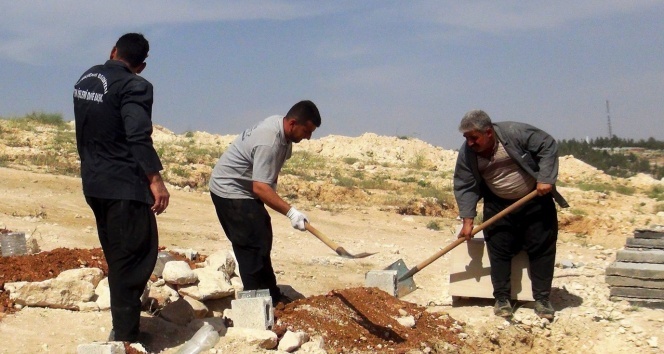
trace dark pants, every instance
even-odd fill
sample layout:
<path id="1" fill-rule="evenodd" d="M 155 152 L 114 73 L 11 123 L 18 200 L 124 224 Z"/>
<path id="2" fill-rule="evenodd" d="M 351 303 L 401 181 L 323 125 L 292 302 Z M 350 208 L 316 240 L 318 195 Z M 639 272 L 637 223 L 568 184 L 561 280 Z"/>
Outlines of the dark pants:
<path id="1" fill-rule="evenodd" d="M 513 212 L 505 216 L 485 229 L 484 233 L 491 267 L 491 278 L 494 290 L 493 294 L 496 299 L 504 298 L 511 299 L 511 259 L 523 249 L 527 252 L 529 260 L 529 272 L 532 284 L 533 299 L 538 300 L 548 299 L 550 294 L 555 262 L 556 246 L 558 231 L 557 215 L 554 202 L 550 195 L 536 197 Z M 514 202 L 491 195 L 486 195 L 484 199 L 484 219 L 487 220 Z"/>
<path id="2" fill-rule="evenodd" d="M 255 199 L 232 199 L 222 198 L 211 192 L 211 196 L 218 217 L 222 227 L 233 248 L 238 264 L 241 278 L 245 290 L 269 289 L 273 302 L 279 299 L 280 291 L 278 287 L 271 260 L 271 253 L 273 238 L 271 219 L 262 201 Z"/>
<path id="3" fill-rule="evenodd" d="M 158 236 L 156 219 L 148 204 L 130 200 L 114 200 L 86 197 L 86 201 L 94 213 L 96 220 L 99 238 L 109 269 L 108 279 L 109 283 L 112 320 L 116 341 L 136 341 L 139 331 L 141 304 L 140 299 L 156 263 L 158 248 Z"/>

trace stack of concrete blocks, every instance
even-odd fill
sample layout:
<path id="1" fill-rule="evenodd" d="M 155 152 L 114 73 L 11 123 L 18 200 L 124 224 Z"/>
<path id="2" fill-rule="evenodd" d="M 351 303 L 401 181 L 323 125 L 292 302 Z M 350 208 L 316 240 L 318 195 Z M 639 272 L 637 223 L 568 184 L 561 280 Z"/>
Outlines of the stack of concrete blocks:
<path id="1" fill-rule="evenodd" d="M 606 281 L 610 288 L 610 299 L 615 301 L 624 300 L 638 306 L 657 308 L 664 308 L 664 227 L 655 227 L 651 229 L 636 229 L 633 237 L 627 239 L 625 249 L 618 251 L 615 262 L 606 269 Z"/>
<path id="2" fill-rule="evenodd" d="M 239 328 L 245 328 L 261 330 L 271 330 L 274 324 L 274 309 L 272 305 L 272 300 L 267 289 L 251 290 L 238 292 L 237 299 L 231 301 L 233 326 Z"/>
<path id="3" fill-rule="evenodd" d="M 490 275 L 491 269 L 483 233 L 481 230 L 470 240 L 461 244 L 449 252 L 451 261 L 449 295 L 455 300 L 459 298 L 484 298 L 493 299 L 493 288 Z M 512 260 L 511 285 L 511 296 L 512 300 L 533 301 L 531 280 L 528 270 L 529 261 L 526 251 L 521 251 Z"/>

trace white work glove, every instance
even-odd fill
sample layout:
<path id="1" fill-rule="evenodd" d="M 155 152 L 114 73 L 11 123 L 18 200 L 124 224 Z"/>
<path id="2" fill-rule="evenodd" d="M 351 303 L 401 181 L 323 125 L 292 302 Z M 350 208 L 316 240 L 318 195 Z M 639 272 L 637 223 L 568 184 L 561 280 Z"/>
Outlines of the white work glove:
<path id="1" fill-rule="evenodd" d="M 290 219 L 292 227 L 301 231 L 305 231 L 306 230 L 305 226 L 305 222 L 308 222 L 306 215 L 305 215 L 299 211 L 294 207 L 291 207 L 287 213 L 287 217 Z"/>

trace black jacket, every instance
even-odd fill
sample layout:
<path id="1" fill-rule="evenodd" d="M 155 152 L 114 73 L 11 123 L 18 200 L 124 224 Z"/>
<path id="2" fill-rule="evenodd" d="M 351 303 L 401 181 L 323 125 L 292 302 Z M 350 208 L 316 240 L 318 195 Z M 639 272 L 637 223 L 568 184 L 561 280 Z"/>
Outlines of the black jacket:
<path id="1" fill-rule="evenodd" d="M 84 196 L 111 199 L 128 199 L 153 204 L 154 199 L 150 190 L 147 174 L 159 172 L 163 167 L 153 146 L 151 114 L 153 99 L 153 85 L 143 78 L 131 72 L 122 61 L 108 60 L 105 64 L 94 66 L 84 73 L 75 85 L 73 96 L 78 154 L 81 160 L 81 172 Z"/>

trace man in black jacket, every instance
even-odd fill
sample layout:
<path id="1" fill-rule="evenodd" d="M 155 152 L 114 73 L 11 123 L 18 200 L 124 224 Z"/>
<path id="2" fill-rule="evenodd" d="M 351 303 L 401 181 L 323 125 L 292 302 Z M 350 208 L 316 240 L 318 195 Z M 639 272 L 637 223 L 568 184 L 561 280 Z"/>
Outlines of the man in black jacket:
<path id="1" fill-rule="evenodd" d="M 133 342 L 138 341 L 141 303 L 140 299 L 156 263 L 158 248 L 158 235 L 155 214 L 160 214 L 168 207 L 169 195 L 160 174 L 163 167 L 153 146 L 151 114 L 153 99 L 153 88 L 150 82 L 137 75 L 145 68 L 150 44 L 140 33 L 128 33 L 119 38 L 105 64 L 94 66 L 85 72 L 75 85 L 73 96 L 78 151 L 81 161 L 81 172 L 84 195 L 96 218 L 99 239 L 109 267 L 108 275 L 113 327 L 110 340 Z"/>

